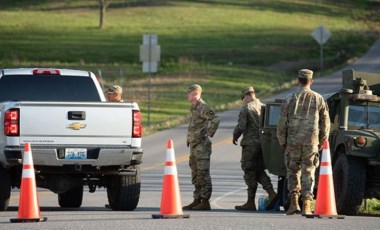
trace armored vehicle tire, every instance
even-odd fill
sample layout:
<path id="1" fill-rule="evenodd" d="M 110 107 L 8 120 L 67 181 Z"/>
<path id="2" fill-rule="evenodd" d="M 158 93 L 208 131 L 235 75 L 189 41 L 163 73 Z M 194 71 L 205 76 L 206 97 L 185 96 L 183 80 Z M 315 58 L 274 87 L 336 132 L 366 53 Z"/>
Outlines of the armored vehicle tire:
<path id="1" fill-rule="evenodd" d="M 7 170 L 0 165 L 0 207 L 0 211 L 6 211 L 8 207 L 10 199 L 11 189 L 10 176 L 8 170 Z"/>
<path id="2" fill-rule="evenodd" d="M 81 206 L 83 197 L 83 186 L 78 186 L 62 194 L 58 194 L 58 199 L 60 207 L 65 208 L 78 208 Z"/>
<path id="3" fill-rule="evenodd" d="M 353 215 L 357 215 L 360 206 L 364 197 L 366 178 L 366 173 L 365 162 L 363 159 L 347 156 L 343 153 L 338 156 L 338 157 L 333 167 L 334 189 L 335 189 L 336 199 L 337 212 L 340 214 Z"/>
<path id="4" fill-rule="evenodd" d="M 140 170 L 139 166 L 130 166 L 136 170 L 136 174 L 132 176 L 128 175 L 124 175 L 112 176 L 110 178 L 111 182 L 107 189 L 107 194 L 110 207 L 114 210 L 133 211 L 137 206 L 139 201 L 141 184 L 140 174 Z"/>

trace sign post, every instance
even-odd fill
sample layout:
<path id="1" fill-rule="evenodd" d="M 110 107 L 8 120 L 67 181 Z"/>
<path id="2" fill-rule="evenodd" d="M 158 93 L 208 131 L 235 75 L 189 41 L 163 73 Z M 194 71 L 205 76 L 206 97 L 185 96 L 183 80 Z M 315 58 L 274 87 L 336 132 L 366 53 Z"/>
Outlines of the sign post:
<path id="1" fill-rule="evenodd" d="M 319 26 L 319 27 L 314 30 L 311 34 L 311 35 L 320 45 L 320 75 L 322 75 L 323 69 L 323 45 L 331 36 L 331 34 L 329 30 L 322 25 Z"/>
<path id="2" fill-rule="evenodd" d="M 146 34 L 144 35 L 143 36 L 143 43 L 140 47 L 140 61 L 142 61 L 143 62 L 142 69 L 144 73 L 149 73 L 148 86 L 148 121 L 147 123 L 149 128 L 150 124 L 150 105 L 151 77 L 151 73 L 156 73 L 157 71 L 157 64 L 160 60 L 160 47 L 158 44 L 158 36 L 156 35 Z"/>

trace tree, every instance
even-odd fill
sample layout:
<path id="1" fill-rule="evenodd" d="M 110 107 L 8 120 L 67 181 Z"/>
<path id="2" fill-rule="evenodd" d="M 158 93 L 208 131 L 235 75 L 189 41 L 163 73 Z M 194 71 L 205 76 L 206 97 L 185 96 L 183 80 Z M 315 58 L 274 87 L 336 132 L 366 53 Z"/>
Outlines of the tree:
<path id="1" fill-rule="evenodd" d="M 99 0 L 100 17 L 99 24 L 99 29 L 102 29 L 104 26 L 105 15 L 107 6 L 107 1 L 105 0 Z"/>

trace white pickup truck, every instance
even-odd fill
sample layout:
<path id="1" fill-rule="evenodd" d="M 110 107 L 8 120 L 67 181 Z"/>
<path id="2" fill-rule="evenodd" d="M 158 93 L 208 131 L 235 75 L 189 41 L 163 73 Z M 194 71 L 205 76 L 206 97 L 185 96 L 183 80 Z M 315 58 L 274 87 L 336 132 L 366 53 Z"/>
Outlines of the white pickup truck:
<path id="1" fill-rule="evenodd" d="M 142 127 L 141 114 L 137 103 L 116 103 L 106 102 L 100 85 L 94 74 L 87 71 L 63 69 L 0 69 L 0 200 L 0 211 L 5 211 L 8 207 L 12 188 L 19 188 L 21 183 L 22 163 L 23 148 L 25 143 L 30 142 L 35 170 L 37 186 L 48 189 L 58 194 L 58 202 L 61 207 L 77 208 L 81 206 L 84 186 L 88 186 L 89 192 L 95 192 L 97 187 L 106 187 L 110 207 L 114 210 L 134 210 L 138 203 L 140 195 L 140 174 L 139 165 L 142 161 L 143 151 L 141 147 Z"/>

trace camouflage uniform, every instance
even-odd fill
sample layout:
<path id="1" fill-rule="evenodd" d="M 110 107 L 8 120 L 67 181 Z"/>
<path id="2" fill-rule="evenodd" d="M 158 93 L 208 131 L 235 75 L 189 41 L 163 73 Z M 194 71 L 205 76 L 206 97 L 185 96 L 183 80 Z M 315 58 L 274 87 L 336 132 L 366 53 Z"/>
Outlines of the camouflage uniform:
<path id="1" fill-rule="evenodd" d="M 328 137 L 330 126 L 330 122 L 327 104 L 321 95 L 313 91 L 308 87 L 301 87 L 298 91 L 287 96 L 283 102 L 277 130 L 277 136 L 281 146 L 286 147 L 285 152 L 285 164 L 287 168 L 288 187 L 289 193 L 299 195 L 300 190 L 304 200 L 313 200 L 313 191 L 315 179 L 314 176 L 316 167 L 319 165 L 319 148 Z M 312 79 L 312 71 L 308 70 L 300 70 L 300 74 L 299 78 Z"/>
<path id="2" fill-rule="evenodd" d="M 265 166 L 261 148 L 259 133 L 259 121 L 261 110 L 262 104 L 259 99 L 253 99 L 252 101 L 242 106 L 239 114 L 239 118 L 238 123 L 235 128 L 233 134 L 233 139 L 236 140 L 243 134 L 243 137 L 240 143 L 242 147 L 241 167 L 244 172 L 244 180 L 248 187 L 247 191 L 248 193 L 248 197 L 255 197 L 256 192 L 258 184 L 258 182 L 263 185 L 264 190 L 269 191 L 273 191 L 273 187 L 271 181 L 269 177 L 265 171 L 266 167 Z M 252 92 L 254 92 L 252 87 Z"/>
<path id="3" fill-rule="evenodd" d="M 213 137 L 218 127 L 220 121 L 211 108 L 201 99 L 197 103 L 191 106 L 190 113 L 188 130 L 187 135 L 187 139 L 190 149 L 189 165 L 190 165 L 192 176 L 192 183 L 195 187 L 194 194 L 193 192 L 194 199 L 204 199 L 209 200 L 212 192 L 212 184 L 210 174 L 210 156 L 212 151 L 211 144 L 209 137 Z"/>

